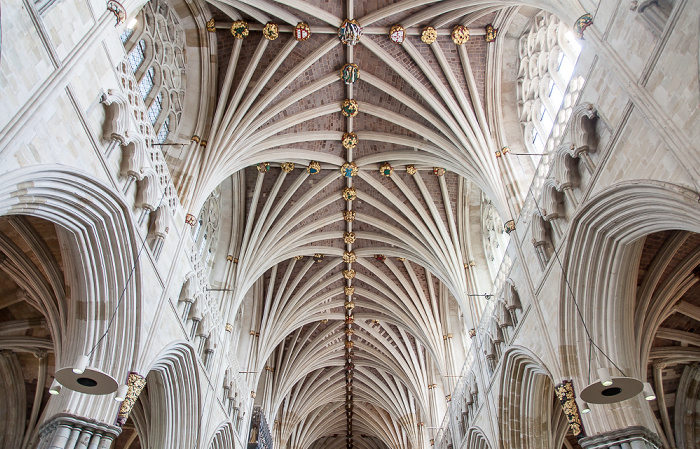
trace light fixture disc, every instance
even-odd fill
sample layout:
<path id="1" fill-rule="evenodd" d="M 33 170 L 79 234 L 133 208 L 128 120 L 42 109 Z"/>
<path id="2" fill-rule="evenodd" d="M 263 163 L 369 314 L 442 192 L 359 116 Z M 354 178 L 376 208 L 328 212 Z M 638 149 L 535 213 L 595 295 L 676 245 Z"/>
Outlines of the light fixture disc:
<path id="1" fill-rule="evenodd" d="M 608 404 L 615 403 L 630 399 L 640 393 L 643 388 L 643 383 L 639 380 L 635 378 L 625 377 L 612 377 L 613 383 L 611 386 L 604 386 L 598 381 L 586 387 L 580 394 L 580 398 L 587 403 L 602 404 Z"/>
<path id="2" fill-rule="evenodd" d="M 118 384 L 114 378 L 103 372 L 92 367 L 87 367 L 82 374 L 77 374 L 73 372 L 72 367 L 69 367 L 58 370 L 55 374 L 55 379 L 64 387 L 82 393 L 97 395 L 104 395 L 114 393 L 118 389 Z"/>

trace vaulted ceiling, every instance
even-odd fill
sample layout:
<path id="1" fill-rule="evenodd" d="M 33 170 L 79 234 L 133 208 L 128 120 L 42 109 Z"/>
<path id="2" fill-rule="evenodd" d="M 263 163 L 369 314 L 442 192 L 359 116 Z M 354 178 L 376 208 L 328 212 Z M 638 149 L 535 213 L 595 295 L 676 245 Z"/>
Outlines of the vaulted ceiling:
<path id="1" fill-rule="evenodd" d="M 467 199 L 470 185 L 478 187 L 505 216 L 509 214 L 487 111 L 487 44 L 485 25 L 501 23 L 512 10 L 492 3 L 391 1 L 214 1 L 210 3 L 217 44 L 217 96 L 205 154 L 193 173 L 198 173 L 189 211 L 197 210 L 215 187 L 233 174 L 234 208 L 239 212 L 231 245 L 225 250 L 236 259 L 232 284 L 233 310 L 254 309 L 251 359 L 243 362 L 259 374 L 252 377 L 272 425 L 279 426 L 280 444 L 292 447 L 334 447 L 346 444 L 346 433 L 361 447 L 421 447 L 425 436 L 420 426 L 438 426 L 455 375 L 464 359 L 462 313 L 475 320 L 479 303 L 466 295 L 474 286 L 470 277 Z M 364 32 L 356 46 L 342 43 L 337 32 L 345 19 L 356 19 Z M 468 26 L 471 35 L 467 42 L 457 46 L 450 34 L 457 25 Z M 348 83 L 340 78 L 345 64 L 357 64 L 360 79 Z M 390 28 L 397 23 L 405 27 L 405 41 L 400 44 L 390 41 Z M 360 112 L 355 117 L 342 114 L 341 103 L 347 99 L 356 100 Z M 242 39 L 234 37 L 230 26 L 243 19 L 250 33 Z M 292 33 L 300 22 L 308 24 L 311 37 L 299 42 Z M 420 38 L 426 26 L 435 27 L 438 37 L 429 45 Z M 278 26 L 279 37 L 268 40 L 261 30 L 269 22 Z M 357 135 L 357 146 L 342 144 L 345 132 Z M 354 413 L 346 411 L 346 403 L 352 401 Z"/>

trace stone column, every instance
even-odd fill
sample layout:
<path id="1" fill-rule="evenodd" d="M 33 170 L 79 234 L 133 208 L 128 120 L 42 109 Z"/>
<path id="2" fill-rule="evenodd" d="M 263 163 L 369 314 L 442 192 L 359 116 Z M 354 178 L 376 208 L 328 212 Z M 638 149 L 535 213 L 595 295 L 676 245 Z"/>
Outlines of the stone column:
<path id="1" fill-rule="evenodd" d="M 663 447 L 660 439 L 657 434 L 642 426 L 633 426 L 630 427 L 592 436 L 585 437 L 579 440 L 579 445 L 584 449 L 657 449 Z"/>
<path id="2" fill-rule="evenodd" d="M 37 448 L 42 449 L 109 449 L 116 438 L 121 432 L 121 428 L 90 419 L 67 414 L 57 414 L 44 424 L 39 431 L 40 442 Z"/>

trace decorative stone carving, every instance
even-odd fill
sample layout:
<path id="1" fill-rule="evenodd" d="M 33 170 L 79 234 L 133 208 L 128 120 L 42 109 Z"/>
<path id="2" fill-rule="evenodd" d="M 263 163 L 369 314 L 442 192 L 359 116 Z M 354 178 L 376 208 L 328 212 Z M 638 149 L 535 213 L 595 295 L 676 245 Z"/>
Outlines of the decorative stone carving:
<path id="1" fill-rule="evenodd" d="M 453 42 L 457 45 L 461 45 L 467 42 L 470 36 L 470 32 L 469 32 L 468 28 L 462 25 L 456 25 L 453 29 L 451 35 Z"/>
<path id="2" fill-rule="evenodd" d="M 237 39 L 242 39 L 248 36 L 249 32 L 248 23 L 242 20 L 238 20 L 233 22 L 231 26 L 231 34 Z"/>
<path id="3" fill-rule="evenodd" d="M 435 28 L 431 26 L 427 26 L 422 30 L 421 37 L 422 42 L 423 42 L 429 45 L 433 43 L 437 38 L 437 32 Z"/>
<path id="4" fill-rule="evenodd" d="M 573 29 L 574 33 L 578 39 L 584 39 L 583 35 L 586 28 L 587 28 L 593 24 L 593 17 L 590 13 L 586 13 L 578 18 L 574 24 Z"/>
<path id="5" fill-rule="evenodd" d="M 279 29 L 277 25 L 271 22 L 268 22 L 263 29 L 263 36 L 267 39 L 273 41 L 271 40 L 276 40 L 279 36 Z"/>
<path id="6" fill-rule="evenodd" d="M 123 427 L 127 420 L 131 411 L 146 383 L 146 378 L 143 376 L 135 372 L 129 372 L 127 379 L 127 384 L 128 388 L 126 396 L 119 409 L 115 425 L 119 427 Z"/>
<path id="7" fill-rule="evenodd" d="M 355 211 L 351 210 L 347 210 L 343 212 L 343 217 L 346 222 L 352 222 L 355 220 L 356 216 L 356 215 Z"/>
<path id="8" fill-rule="evenodd" d="M 380 174 L 385 177 L 390 177 L 393 173 L 394 169 L 387 161 L 380 166 L 379 171 Z"/>
<path id="9" fill-rule="evenodd" d="M 261 173 L 265 173 L 269 171 L 270 167 L 270 164 L 266 162 L 264 163 L 260 163 L 256 165 L 257 170 Z"/>
<path id="10" fill-rule="evenodd" d="M 295 27 L 294 30 L 294 36 L 297 41 L 304 41 L 308 39 L 311 35 L 311 31 L 309 25 L 303 22 L 299 22 Z"/>
<path id="11" fill-rule="evenodd" d="M 345 232 L 344 235 L 343 242 L 347 244 L 351 244 L 355 242 L 356 241 L 356 237 L 354 232 Z"/>
<path id="12" fill-rule="evenodd" d="M 149 211 L 155 211 L 158 206 L 159 195 L 158 194 L 158 183 L 155 172 L 149 170 L 146 175 L 137 183 L 137 187 L 135 204 L 137 207 L 145 209 Z"/>
<path id="13" fill-rule="evenodd" d="M 579 440 L 586 436 L 582 422 L 580 412 L 575 400 L 575 395 L 572 382 L 568 380 L 565 380 L 554 388 L 555 393 L 561 404 L 573 435 Z"/>
<path id="14" fill-rule="evenodd" d="M 295 168 L 295 164 L 292 162 L 285 162 L 281 164 L 281 168 L 283 172 L 287 173 L 291 173 L 294 169 Z"/>
<path id="15" fill-rule="evenodd" d="M 406 34 L 405 32 L 405 28 L 398 24 L 395 25 L 390 28 L 390 40 L 397 44 L 401 44 L 404 42 Z"/>
<path id="16" fill-rule="evenodd" d="M 354 177 L 359 173 L 359 168 L 355 162 L 347 162 L 342 165 L 340 170 L 344 177 Z M 345 188 L 342 195 L 345 196 Z M 349 190 L 348 193 L 352 193 Z M 355 190 L 353 187 L 353 191 Z"/>
<path id="17" fill-rule="evenodd" d="M 213 17 L 208 21 L 206 23 L 206 28 L 208 32 L 216 33 L 216 27 L 215 20 Z"/>
<path id="18" fill-rule="evenodd" d="M 308 166 L 307 168 L 307 172 L 312 175 L 319 173 L 321 169 L 320 163 L 316 161 L 311 161 Z"/>
<path id="19" fill-rule="evenodd" d="M 343 270 L 343 276 L 344 278 L 349 280 L 354 278 L 356 274 L 356 273 L 354 269 L 345 269 L 347 270 Z"/>
<path id="20" fill-rule="evenodd" d="M 346 84 L 352 84 L 360 78 L 360 69 L 356 64 L 352 63 L 348 63 L 343 66 L 341 70 L 340 77 L 342 81 Z"/>
<path id="21" fill-rule="evenodd" d="M 446 169 L 441 167 L 434 167 L 433 169 L 433 173 L 437 176 L 439 177 L 444 176 L 445 172 L 446 174 Z"/>
<path id="22" fill-rule="evenodd" d="M 343 261 L 346 263 L 352 263 L 356 262 L 357 258 L 354 252 L 350 251 L 345 251 L 343 255 Z"/>
<path id="23" fill-rule="evenodd" d="M 537 210 L 533 212 L 531 224 L 532 242 L 542 269 L 544 269 L 549 259 L 547 248 L 547 242 L 548 244 L 546 224 L 545 221 L 539 211 Z"/>
<path id="24" fill-rule="evenodd" d="M 356 147 L 358 143 L 358 139 L 356 134 L 353 132 L 347 132 L 343 134 L 341 142 L 344 148 L 348 149 L 352 149 Z"/>
<path id="25" fill-rule="evenodd" d="M 346 117 L 356 117 L 359 112 L 359 106 L 357 101 L 353 99 L 345 99 L 341 105 L 341 110 L 342 114 Z"/>
<path id="26" fill-rule="evenodd" d="M 147 150 L 145 142 L 141 137 L 130 139 L 122 149 L 121 172 L 122 175 L 130 178 L 138 180 L 142 179 L 144 168 L 147 158 Z"/>
<path id="27" fill-rule="evenodd" d="M 414 165 L 407 165 L 406 168 L 407 175 L 408 174 L 412 176 L 416 174 L 417 172 L 417 170 Z"/>
<path id="28" fill-rule="evenodd" d="M 127 143 L 131 119 L 131 109 L 127 95 L 122 91 L 118 89 L 109 89 L 107 93 L 103 94 L 100 101 L 105 107 L 105 119 L 103 127 L 103 135 L 105 139 L 118 141 L 122 146 Z"/>
<path id="29" fill-rule="evenodd" d="M 353 187 L 345 187 L 343 190 L 342 194 L 342 198 L 347 201 L 353 201 L 358 198 L 357 197 L 357 192 L 355 188 Z"/>
<path id="30" fill-rule="evenodd" d="M 338 31 L 338 35 L 341 43 L 348 45 L 355 45 L 359 42 L 363 32 L 363 30 L 359 23 L 354 19 L 345 19 L 342 24 Z"/>
<path id="31" fill-rule="evenodd" d="M 572 110 L 570 121 L 570 134 L 572 145 L 573 157 L 581 157 L 588 169 L 591 174 L 595 169 L 588 154 L 596 152 L 598 139 L 595 127 L 597 116 L 597 112 L 594 106 L 589 103 L 582 103 Z"/>
<path id="32" fill-rule="evenodd" d="M 495 41 L 497 36 L 498 30 L 499 29 L 494 28 L 492 24 L 487 24 L 485 27 L 485 39 L 487 43 L 490 43 Z"/>

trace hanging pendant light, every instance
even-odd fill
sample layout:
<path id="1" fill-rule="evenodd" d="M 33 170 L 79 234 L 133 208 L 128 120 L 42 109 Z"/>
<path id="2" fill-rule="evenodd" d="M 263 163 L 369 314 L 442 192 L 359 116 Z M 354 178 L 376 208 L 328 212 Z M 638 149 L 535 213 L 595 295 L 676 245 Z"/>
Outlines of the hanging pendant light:
<path id="1" fill-rule="evenodd" d="M 655 400 L 656 396 L 652 387 L 650 383 L 646 381 L 643 385 L 643 392 L 645 400 L 650 401 Z"/>
<path id="2" fill-rule="evenodd" d="M 114 378 L 98 369 L 93 367 L 88 367 L 89 359 L 88 355 L 82 355 L 78 359 L 73 367 L 62 368 L 55 373 L 55 379 L 64 387 L 82 393 L 97 395 L 104 395 L 113 393 L 117 390 L 118 384 Z"/>

